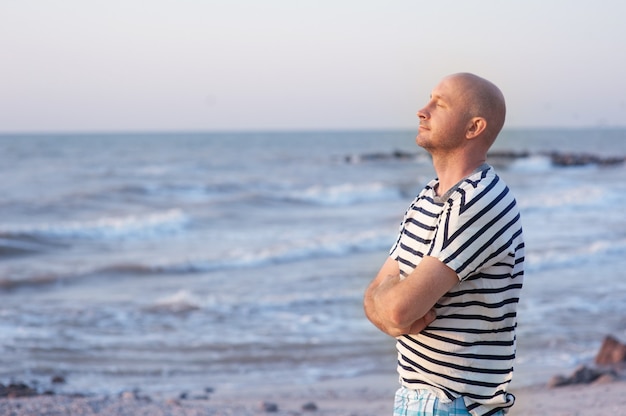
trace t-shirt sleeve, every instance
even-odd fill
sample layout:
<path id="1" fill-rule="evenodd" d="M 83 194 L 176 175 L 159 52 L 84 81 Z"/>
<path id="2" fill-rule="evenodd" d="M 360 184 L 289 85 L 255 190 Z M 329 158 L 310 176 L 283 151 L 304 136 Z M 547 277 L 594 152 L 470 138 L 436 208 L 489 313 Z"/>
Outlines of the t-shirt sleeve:
<path id="1" fill-rule="evenodd" d="M 499 261 L 504 256 L 510 252 L 514 234 L 519 225 L 519 214 L 515 205 L 515 200 L 506 186 L 496 186 L 498 181 L 497 177 L 491 180 L 497 182 L 477 185 L 472 183 L 463 184 L 448 200 L 439 222 L 435 236 L 430 249 L 429 255 L 435 257 L 454 270 L 462 281 Z"/>

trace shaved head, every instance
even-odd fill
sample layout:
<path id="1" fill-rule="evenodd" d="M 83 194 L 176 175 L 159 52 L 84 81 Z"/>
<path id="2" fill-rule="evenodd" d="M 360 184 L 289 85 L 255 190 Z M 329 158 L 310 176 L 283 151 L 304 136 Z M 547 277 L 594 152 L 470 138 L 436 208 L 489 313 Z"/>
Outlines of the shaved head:
<path id="1" fill-rule="evenodd" d="M 459 73 L 447 77 L 458 83 L 461 91 L 464 91 L 463 96 L 466 105 L 468 118 L 479 117 L 484 118 L 487 122 L 487 127 L 485 131 L 486 138 L 490 144 L 494 141 L 504 125 L 506 114 L 506 106 L 504 97 L 499 88 L 489 81 L 485 79 L 469 73 Z"/>

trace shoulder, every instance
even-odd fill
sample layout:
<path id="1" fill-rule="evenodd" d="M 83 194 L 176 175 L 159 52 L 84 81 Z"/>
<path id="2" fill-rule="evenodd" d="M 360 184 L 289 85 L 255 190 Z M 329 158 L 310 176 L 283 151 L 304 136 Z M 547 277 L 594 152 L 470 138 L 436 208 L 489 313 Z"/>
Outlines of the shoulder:
<path id="1" fill-rule="evenodd" d="M 494 202 L 494 200 L 505 200 L 512 201 L 514 198 L 507 185 L 491 166 L 488 169 L 482 170 L 471 175 L 464 179 L 450 196 L 447 202 L 454 205 L 464 206 L 477 204 L 479 206 L 483 206 Z"/>
<path id="2" fill-rule="evenodd" d="M 491 188 L 497 185 L 506 186 L 500 177 L 491 166 L 484 169 L 474 173 L 463 180 L 459 185 L 459 189 L 463 189 L 467 191 L 474 189 L 482 190 Z"/>

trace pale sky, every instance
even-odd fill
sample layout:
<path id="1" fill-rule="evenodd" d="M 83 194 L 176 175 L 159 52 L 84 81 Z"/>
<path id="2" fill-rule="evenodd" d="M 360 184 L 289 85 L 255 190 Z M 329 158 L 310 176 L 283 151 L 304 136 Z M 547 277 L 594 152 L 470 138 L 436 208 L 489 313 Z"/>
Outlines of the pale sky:
<path id="1" fill-rule="evenodd" d="M 109 131 L 313 130 L 334 129 L 416 129 L 416 112 L 427 100 L 431 90 L 443 76 L 457 72 L 473 72 L 496 83 L 504 92 L 508 105 L 507 127 L 626 127 L 626 3 L 622 0 L 430 0 L 256 0 L 0 0 L 0 132 Z"/>

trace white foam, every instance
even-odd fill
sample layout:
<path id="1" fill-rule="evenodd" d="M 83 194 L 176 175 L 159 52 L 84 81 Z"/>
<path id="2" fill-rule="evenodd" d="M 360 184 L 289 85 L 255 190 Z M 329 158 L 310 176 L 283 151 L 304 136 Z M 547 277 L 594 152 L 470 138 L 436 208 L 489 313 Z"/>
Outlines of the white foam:
<path id="1" fill-rule="evenodd" d="M 605 188 L 589 185 L 564 188 L 558 188 L 548 191 L 543 192 L 539 191 L 532 194 L 525 194 L 524 197 L 519 199 L 520 209 L 548 209 L 553 210 L 554 208 L 561 207 L 568 209 L 585 206 L 592 206 L 611 202 L 606 198 L 610 196 Z"/>
<path id="2" fill-rule="evenodd" d="M 532 251 L 526 253 L 526 270 L 530 271 L 587 265 L 592 264 L 601 263 L 603 258 L 611 258 L 617 255 L 621 257 L 626 253 L 626 238 L 619 240 L 598 240 L 589 242 L 573 249 L 565 250 L 561 247 L 553 249 L 545 249 Z"/>
<path id="3" fill-rule="evenodd" d="M 228 255 L 215 258 L 198 258 L 162 263 L 155 263 L 147 267 L 155 272 L 172 273 L 185 273 L 208 272 L 222 270 L 246 268 L 299 261 L 317 258 L 335 257 L 355 253 L 387 249 L 392 242 L 393 234 L 375 231 L 365 231 L 358 233 L 333 233 L 314 237 L 316 238 L 278 243 L 254 250 L 252 249 L 230 250 Z"/>
<path id="4" fill-rule="evenodd" d="M 187 290 L 180 290 L 174 294 L 157 300 L 148 310 L 156 312 L 185 313 L 200 309 L 201 308 L 200 301 Z"/>
<path id="5" fill-rule="evenodd" d="M 341 206 L 354 204 L 364 202 L 369 202 L 395 200 L 402 198 L 402 194 L 398 188 L 388 186 L 380 182 L 373 182 L 364 184 L 352 184 L 348 183 L 332 186 L 313 186 L 300 191 L 293 191 L 288 193 L 285 198 L 291 200 L 329 206 Z"/>
<path id="6" fill-rule="evenodd" d="M 0 235 L 7 237 L 19 237 L 24 236 L 44 239 L 48 238 L 111 239 L 144 238 L 154 237 L 166 233 L 174 233 L 182 231 L 190 220 L 180 209 L 173 209 L 162 212 L 156 212 L 145 215 L 134 215 L 115 217 L 104 217 L 93 220 L 79 221 L 73 221 L 25 225 L 0 225 Z"/>
<path id="7" fill-rule="evenodd" d="M 552 170 L 553 168 L 551 160 L 549 156 L 537 155 L 521 158 L 516 158 L 513 162 L 508 169 L 513 171 L 520 172 L 544 172 Z"/>

